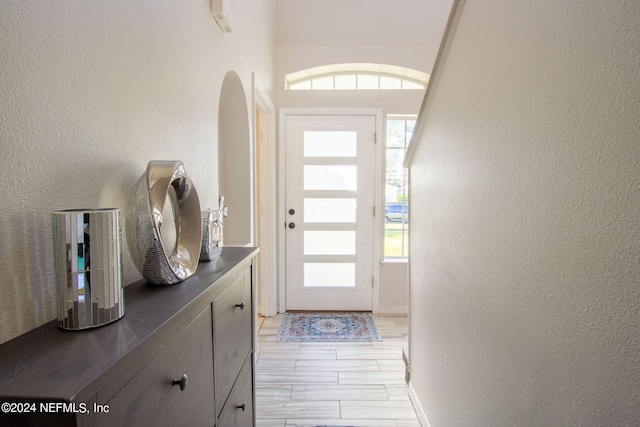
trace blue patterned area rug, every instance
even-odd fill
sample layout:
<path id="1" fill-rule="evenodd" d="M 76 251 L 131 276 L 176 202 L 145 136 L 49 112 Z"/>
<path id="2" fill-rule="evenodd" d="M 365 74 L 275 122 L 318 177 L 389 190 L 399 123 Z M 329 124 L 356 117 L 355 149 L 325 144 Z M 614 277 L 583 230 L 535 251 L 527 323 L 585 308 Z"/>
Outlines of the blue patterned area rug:
<path id="1" fill-rule="evenodd" d="M 370 313 L 285 313 L 278 336 L 276 341 L 304 341 L 329 342 L 340 341 L 344 342 L 363 341 L 382 341 L 381 337 Z"/>

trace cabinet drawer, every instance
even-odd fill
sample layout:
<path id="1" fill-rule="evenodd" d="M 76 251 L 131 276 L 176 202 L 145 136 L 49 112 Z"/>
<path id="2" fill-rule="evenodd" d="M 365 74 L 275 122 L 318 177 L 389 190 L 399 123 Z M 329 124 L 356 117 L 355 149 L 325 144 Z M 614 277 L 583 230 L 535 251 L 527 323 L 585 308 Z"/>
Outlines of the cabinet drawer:
<path id="1" fill-rule="evenodd" d="M 239 373 L 245 359 L 251 348 L 252 337 L 251 300 L 251 279 L 250 268 L 244 274 L 233 282 L 214 302 L 214 356 L 216 407 L 219 413 Z"/>
<path id="2" fill-rule="evenodd" d="M 212 318 L 210 305 L 199 316 L 159 353 L 108 402 L 110 412 L 99 415 L 100 424 L 106 426 L 178 425 L 189 426 L 213 426 L 215 422 L 212 353 Z M 183 391 L 179 385 L 172 385 L 172 380 L 180 380 L 184 373 L 188 376 L 188 381 Z"/>
<path id="3" fill-rule="evenodd" d="M 252 356 L 251 354 L 244 360 L 244 365 L 225 405 L 220 415 L 218 424 L 222 427 L 246 427 L 254 425 L 253 383 L 252 378 Z"/>

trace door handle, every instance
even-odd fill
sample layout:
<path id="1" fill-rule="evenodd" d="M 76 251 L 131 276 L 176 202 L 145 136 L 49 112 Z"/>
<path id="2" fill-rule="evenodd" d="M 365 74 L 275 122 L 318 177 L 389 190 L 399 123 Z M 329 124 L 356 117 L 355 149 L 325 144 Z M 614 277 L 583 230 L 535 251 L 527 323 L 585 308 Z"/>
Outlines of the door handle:
<path id="1" fill-rule="evenodd" d="M 295 227 L 295 223 L 292 222 L 288 224 L 288 226 L 290 229 L 294 229 Z"/>
<path id="2" fill-rule="evenodd" d="M 289 211 L 288 211 L 290 215 L 294 215 L 295 214 L 295 210 L 293 209 L 289 209 Z"/>

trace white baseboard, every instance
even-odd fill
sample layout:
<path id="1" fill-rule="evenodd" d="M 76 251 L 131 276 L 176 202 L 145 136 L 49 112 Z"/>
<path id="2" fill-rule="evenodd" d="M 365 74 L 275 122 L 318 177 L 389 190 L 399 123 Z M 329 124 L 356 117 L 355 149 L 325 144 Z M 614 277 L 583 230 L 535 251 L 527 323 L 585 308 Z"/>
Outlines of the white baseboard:
<path id="1" fill-rule="evenodd" d="M 426 415 L 418 398 L 411 382 L 409 382 L 409 396 L 412 403 L 421 426 L 424 427 L 431 427 L 426 417 Z"/>
<path id="2" fill-rule="evenodd" d="M 379 306 L 376 314 L 398 314 L 407 315 L 408 313 L 408 309 L 406 305 L 403 306 L 399 305 L 397 306 Z"/>

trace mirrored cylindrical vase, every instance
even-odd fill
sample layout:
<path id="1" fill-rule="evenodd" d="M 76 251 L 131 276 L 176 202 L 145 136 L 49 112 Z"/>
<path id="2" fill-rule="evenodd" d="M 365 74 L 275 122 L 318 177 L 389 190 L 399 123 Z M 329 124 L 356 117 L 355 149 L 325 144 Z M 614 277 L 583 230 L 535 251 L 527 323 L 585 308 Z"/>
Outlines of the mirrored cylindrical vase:
<path id="1" fill-rule="evenodd" d="M 58 326 L 63 329 L 78 330 L 97 327 L 116 321 L 124 315 L 125 309 L 124 304 L 122 258 L 121 214 L 118 208 L 105 208 L 103 209 L 64 209 L 52 211 L 52 220 L 54 260 L 58 297 Z"/>

